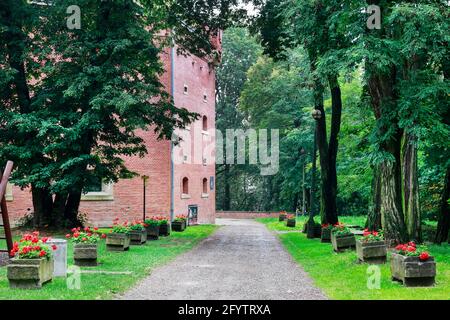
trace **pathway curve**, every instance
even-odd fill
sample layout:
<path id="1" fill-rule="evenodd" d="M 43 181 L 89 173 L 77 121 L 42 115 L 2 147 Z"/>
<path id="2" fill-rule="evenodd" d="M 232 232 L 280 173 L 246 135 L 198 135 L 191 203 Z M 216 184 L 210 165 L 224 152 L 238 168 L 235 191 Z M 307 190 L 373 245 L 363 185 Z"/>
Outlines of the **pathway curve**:
<path id="1" fill-rule="evenodd" d="M 285 250 L 275 234 L 269 231 L 263 224 L 250 220 L 217 219 L 216 223 L 223 226 L 192 250 L 178 257 L 168 264 L 154 270 L 151 275 L 146 278 L 135 287 L 122 296 L 123 299 L 148 299 L 155 300 L 170 299 L 189 300 L 193 299 L 204 300 L 246 300 L 255 299 L 259 300 L 286 299 L 327 299 L 321 290 L 315 287 L 307 274 L 296 264 Z"/>

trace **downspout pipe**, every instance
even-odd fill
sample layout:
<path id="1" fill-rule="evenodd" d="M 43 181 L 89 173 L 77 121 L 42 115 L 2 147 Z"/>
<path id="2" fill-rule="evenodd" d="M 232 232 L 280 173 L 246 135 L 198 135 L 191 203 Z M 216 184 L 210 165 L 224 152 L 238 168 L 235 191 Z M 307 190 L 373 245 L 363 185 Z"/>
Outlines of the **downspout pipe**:
<path id="1" fill-rule="evenodd" d="M 174 219 L 174 166 L 173 153 L 174 145 L 172 139 L 170 142 L 170 184 L 171 188 L 170 193 L 170 220 L 173 221 Z M 175 44 L 173 44 L 171 50 L 170 49 L 171 69 L 171 86 L 170 93 L 172 97 L 174 105 L 175 103 L 175 67 Z"/>

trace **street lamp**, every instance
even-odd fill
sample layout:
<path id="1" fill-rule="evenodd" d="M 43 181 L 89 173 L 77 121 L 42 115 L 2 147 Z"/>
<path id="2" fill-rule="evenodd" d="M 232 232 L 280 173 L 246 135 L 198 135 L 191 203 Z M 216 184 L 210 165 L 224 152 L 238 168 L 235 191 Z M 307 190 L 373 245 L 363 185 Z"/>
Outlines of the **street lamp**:
<path id="1" fill-rule="evenodd" d="M 314 137 L 313 148 L 313 159 L 312 174 L 311 181 L 310 204 L 310 211 L 309 218 L 307 224 L 307 238 L 314 238 L 315 234 L 315 225 L 314 221 L 315 209 L 315 187 L 316 169 L 317 147 L 318 122 L 322 118 L 322 114 L 320 110 L 314 109 L 312 112 L 312 116 L 315 121 Z"/>

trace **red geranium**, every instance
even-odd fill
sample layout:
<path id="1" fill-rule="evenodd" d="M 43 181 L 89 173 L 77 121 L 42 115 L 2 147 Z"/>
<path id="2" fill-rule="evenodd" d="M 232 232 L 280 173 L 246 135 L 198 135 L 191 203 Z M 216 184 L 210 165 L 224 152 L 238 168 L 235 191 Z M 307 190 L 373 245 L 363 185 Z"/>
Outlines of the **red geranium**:
<path id="1" fill-rule="evenodd" d="M 422 261 L 427 261 L 430 257 L 429 253 L 426 251 L 422 252 L 419 256 L 419 259 Z"/>
<path id="2" fill-rule="evenodd" d="M 15 256 L 19 259 L 36 259 L 44 257 L 49 259 L 51 256 L 51 249 L 55 250 L 57 249 L 56 245 L 49 246 L 45 243 L 51 238 L 47 237 L 43 237 L 42 240 L 39 236 L 39 232 L 36 231 L 30 234 L 25 234 L 19 241 L 13 244 L 13 248 L 10 252 L 10 257 L 15 257 Z"/>

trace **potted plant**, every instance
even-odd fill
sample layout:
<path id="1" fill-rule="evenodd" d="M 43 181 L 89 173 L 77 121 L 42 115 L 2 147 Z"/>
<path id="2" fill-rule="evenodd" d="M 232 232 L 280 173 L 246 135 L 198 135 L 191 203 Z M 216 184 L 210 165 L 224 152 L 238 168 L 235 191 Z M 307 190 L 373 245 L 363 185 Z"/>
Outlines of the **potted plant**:
<path id="1" fill-rule="evenodd" d="M 147 242 L 147 234 L 146 225 L 144 222 L 140 221 L 136 221 L 130 225 L 130 240 L 132 245 L 141 245 Z"/>
<path id="2" fill-rule="evenodd" d="M 92 231 L 88 226 L 82 230 L 81 228 L 74 228 L 71 230 L 72 234 L 67 234 L 66 238 L 71 240 L 73 244 L 74 260 L 74 264 L 78 266 L 97 266 L 98 249 L 97 244 L 100 239 L 100 234 L 95 232 L 99 230 L 95 227 Z M 104 239 L 107 235 L 103 234 L 101 236 Z"/>
<path id="3" fill-rule="evenodd" d="M 152 240 L 158 240 L 159 236 L 160 224 L 160 218 L 158 217 L 152 217 L 150 218 L 145 220 L 144 223 L 146 228 L 147 234 L 147 239 Z"/>
<path id="4" fill-rule="evenodd" d="M 285 211 L 281 211 L 283 212 L 280 212 L 279 217 L 279 221 L 281 222 L 285 220 L 287 216 L 287 213 Z"/>
<path id="5" fill-rule="evenodd" d="M 321 242 L 323 243 L 327 243 L 331 242 L 331 231 L 333 226 L 330 224 L 326 223 L 321 225 Z"/>
<path id="6" fill-rule="evenodd" d="M 186 219 L 187 219 L 185 215 L 177 215 L 173 222 L 172 223 L 172 230 L 175 231 L 181 232 L 185 230 L 186 228 Z"/>
<path id="7" fill-rule="evenodd" d="M 295 227 L 296 225 L 296 218 L 294 214 L 290 214 L 286 216 L 286 226 L 289 227 Z"/>
<path id="8" fill-rule="evenodd" d="M 392 279 L 400 281 L 406 286 L 433 286 L 435 282 L 436 268 L 436 263 L 433 257 L 430 255 L 426 246 L 419 246 L 418 248 L 414 242 L 410 242 L 406 244 L 401 244 L 395 247 L 395 251 L 391 257 L 391 271 Z"/>
<path id="9" fill-rule="evenodd" d="M 130 243 L 130 227 L 128 222 L 120 223 L 118 217 L 114 221 L 112 229 L 108 235 L 107 233 L 106 240 L 106 246 L 108 251 L 125 251 L 129 249 Z"/>
<path id="10" fill-rule="evenodd" d="M 52 251 L 57 249 L 55 245 L 49 246 L 51 245 L 46 244 L 49 239 L 48 237 L 39 238 L 39 232 L 36 231 L 31 234 L 25 234 L 19 242 L 15 242 L 9 256 L 13 257 L 7 267 L 7 277 L 11 288 L 38 289 L 42 287 L 42 285 L 52 280 L 54 268 L 54 264 L 52 256 Z"/>
<path id="11" fill-rule="evenodd" d="M 383 231 L 370 231 L 367 229 L 365 229 L 362 237 L 356 241 L 356 250 L 359 262 L 366 262 L 374 264 L 385 263 L 387 254 L 387 247 L 384 240 Z"/>
<path id="12" fill-rule="evenodd" d="M 354 248 L 356 244 L 356 240 L 354 235 L 349 228 L 347 228 L 344 224 L 340 223 L 338 223 L 333 226 L 331 233 L 331 242 L 333 246 L 333 248 L 336 252 L 340 252 L 345 249 L 352 248 Z"/>
<path id="13" fill-rule="evenodd" d="M 159 235 L 162 236 L 168 236 L 170 235 L 171 227 L 169 221 L 166 217 L 160 216 L 159 219 Z"/>

